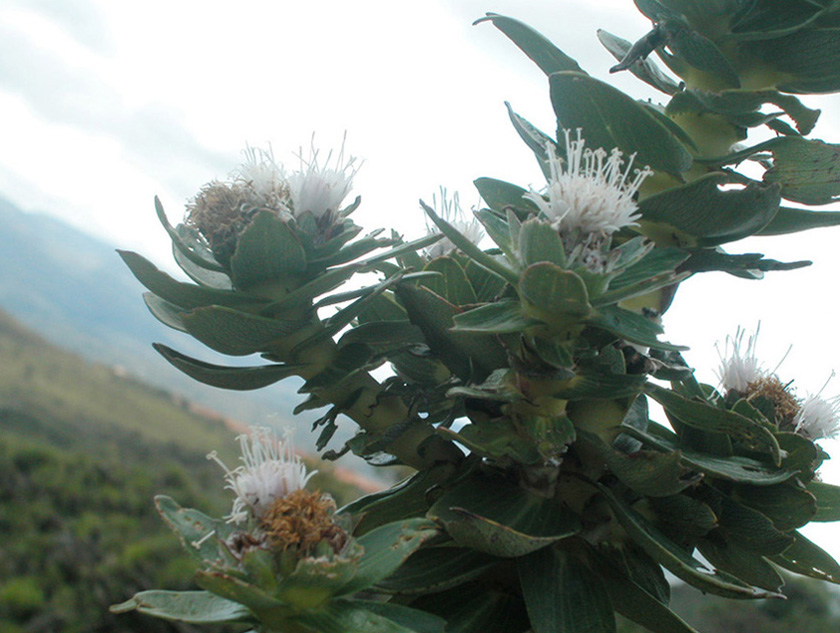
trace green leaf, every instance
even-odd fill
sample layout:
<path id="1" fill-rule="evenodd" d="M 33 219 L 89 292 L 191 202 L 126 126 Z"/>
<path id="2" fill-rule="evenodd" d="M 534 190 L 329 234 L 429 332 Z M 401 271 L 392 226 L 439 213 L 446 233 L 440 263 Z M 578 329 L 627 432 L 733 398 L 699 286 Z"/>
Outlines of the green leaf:
<path id="1" fill-rule="evenodd" d="M 637 285 L 660 275 L 675 272 L 678 266 L 688 258 L 689 254 L 683 249 L 667 247 L 661 247 L 652 249 L 635 262 L 630 265 L 610 281 L 609 287 L 610 291 Z"/>
<path id="2" fill-rule="evenodd" d="M 512 41 L 548 75 L 560 71 L 575 71 L 580 73 L 584 72 L 575 60 L 568 56 L 555 46 L 545 37 L 527 25 L 517 20 L 493 13 L 486 13 L 487 17 L 476 20 L 474 24 L 490 21 Z"/>
<path id="3" fill-rule="evenodd" d="M 784 483 L 771 486 L 758 487 L 741 485 L 734 489 L 732 496 L 735 500 L 758 511 L 771 520 L 776 528 L 781 531 L 788 531 L 806 525 L 816 513 L 816 501 L 813 495 L 797 483 L 790 481 Z"/>
<path id="4" fill-rule="evenodd" d="M 184 548 L 191 557 L 203 564 L 210 562 L 230 562 L 232 558 L 227 548 L 223 545 L 223 541 L 233 532 L 233 527 L 224 522 L 211 518 L 196 510 L 182 507 L 169 497 L 160 495 L 155 498 L 155 504 L 158 512 L 166 524 L 175 532 Z"/>
<path id="5" fill-rule="evenodd" d="M 771 454 L 776 465 L 781 464 L 780 448 L 773 434 L 764 426 L 742 415 L 716 407 L 705 402 L 686 398 L 674 392 L 650 383 L 646 389 L 646 393 L 658 402 L 672 415 L 688 426 L 704 431 L 716 433 L 724 433 L 739 440 L 747 447 Z"/>
<path id="6" fill-rule="evenodd" d="M 237 603 L 204 591 L 171 591 L 154 590 L 140 592 L 124 603 L 110 607 L 111 613 L 124 613 L 135 610 L 148 615 L 168 620 L 179 621 L 194 624 L 234 623 L 247 623 L 254 624 L 258 622 L 247 608 Z"/>
<path id="7" fill-rule="evenodd" d="M 741 44 L 741 50 L 748 55 L 754 55 L 770 70 L 775 72 L 777 88 L 781 91 L 806 94 L 836 92 L 840 89 L 840 40 L 835 29 L 806 28 L 782 37 Z"/>
<path id="8" fill-rule="evenodd" d="M 528 307 L 527 312 L 549 324 L 560 323 L 565 324 L 569 318 L 586 318 L 591 312 L 588 294 L 584 281 L 575 273 L 548 262 L 543 262 L 529 265 L 519 282 L 519 293 Z"/>
<path id="9" fill-rule="evenodd" d="M 364 555 L 359 559 L 356 574 L 351 580 L 337 591 L 336 595 L 344 595 L 367 589 L 390 575 L 400 567 L 406 559 L 426 542 L 439 534 L 439 527 L 425 518 L 413 518 L 390 523 L 377 528 L 357 538 L 357 542 L 364 550 Z"/>
<path id="10" fill-rule="evenodd" d="M 502 292 L 506 284 L 505 280 L 496 274 L 477 264 L 470 259 L 465 266 L 465 271 L 475 292 L 478 302 L 490 302 L 495 300 Z"/>
<path id="11" fill-rule="evenodd" d="M 668 20 L 662 24 L 668 47 L 680 61 L 684 62 L 704 74 L 703 83 L 711 85 L 716 92 L 726 88 L 740 88 L 740 81 L 737 73 L 726 57 L 712 40 L 707 38 L 691 28 L 686 26 L 682 20 Z M 673 70 L 676 65 L 670 64 Z"/>
<path id="12" fill-rule="evenodd" d="M 186 328 L 183 322 L 182 317 L 184 313 L 182 309 L 150 292 L 143 293 L 144 302 L 151 313 L 162 323 L 178 331 L 187 332 Z"/>
<path id="13" fill-rule="evenodd" d="M 796 1 L 792 2 L 764 2 L 750 3 L 750 9 L 741 13 L 730 25 L 731 33 L 741 39 L 772 39 L 798 30 L 806 26 L 824 10 L 819 4 L 808 1 Z"/>
<path id="14" fill-rule="evenodd" d="M 660 70 L 648 57 L 644 56 L 639 58 L 627 68 L 636 77 L 660 91 L 669 95 L 675 95 L 680 89 L 678 84 Z M 614 56 L 617 61 L 622 62 L 633 47 L 630 42 L 601 29 L 597 33 L 598 38 L 602 45 Z"/>
<path id="15" fill-rule="evenodd" d="M 802 261 L 786 263 L 764 258 L 763 254 L 755 253 L 732 255 L 725 252 L 719 248 L 690 249 L 691 256 L 680 268 L 682 270 L 694 272 L 721 271 L 737 276 L 749 279 L 761 279 L 765 271 L 791 270 L 810 265 L 811 261 Z"/>
<path id="16" fill-rule="evenodd" d="M 162 344 L 154 344 L 153 348 L 175 367 L 195 380 L 214 387 L 233 390 L 251 390 L 261 388 L 293 375 L 297 375 L 301 365 L 278 364 L 246 367 L 235 367 L 221 366 L 200 361 L 180 353 Z"/>
<path id="17" fill-rule="evenodd" d="M 496 556 L 515 557 L 527 554 L 575 533 L 581 529 L 578 517 L 569 510 L 560 506 L 553 500 L 540 497 L 502 479 L 487 475 L 477 474 L 471 478 L 446 491 L 429 510 L 429 517 L 441 521 L 457 544 Z"/>
<path id="18" fill-rule="evenodd" d="M 447 623 L 443 618 L 420 610 L 394 603 L 390 603 L 368 600 L 354 600 L 352 604 L 361 606 L 374 613 L 404 627 L 408 630 L 418 633 L 444 633 Z"/>
<path id="19" fill-rule="evenodd" d="M 534 633 L 616 633 L 616 624 L 612 604 L 606 589 L 597 575 L 568 551 L 555 547 L 550 547 L 518 559 L 517 565 L 524 598 Z"/>
<path id="20" fill-rule="evenodd" d="M 524 265 L 528 266 L 539 263 L 546 262 L 562 267 L 566 266 L 566 258 L 561 238 L 558 231 L 547 222 L 534 218 L 524 222 L 520 230 L 518 254 Z"/>
<path id="21" fill-rule="evenodd" d="M 698 549 L 709 562 L 716 567 L 750 584 L 772 592 L 779 592 L 784 584 L 784 580 L 770 563 L 761 555 L 738 546 L 734 541 L 710 538 L 700 540 L 697 545 Z M 714 532 L 709 536 L 715 536 Z"/>
<path id="22" fill-rule="evenodd" d="M 220 572 L 200 570 L 196 573 L 195 580 L 200 587 L 220 597 L 243 605 L 252 611 L 263 624 L 267 624 L 266 620 L 278 621 L 286 619 L 292 612 L 288 605 L 278 600 L 261 589 L 242 580 Z"/>
<path id="23" fill-rule="evenodd" d="M 487 333 L 499 334 L 520 332 L 529 327 L 540 324 L 539 320 L 525 315 L 519 302 L 511 300 L 504 300 L 484 305 L 454 316 L 453 320 L 454 326 L 451 331 L 458 332 Z"/>
<path id="24" fill-rule="evenodd" d="M 840 176 L 836 173 L 840 168 L 840 145 L 830 144 L 817 140 L 804 139 L 800 137 L 782 137 L 766 143 L 765 147 L 773 153 L 773 166 L 763 174 L 765 182 L 778 183 L 782 188 L 782 196 L 789 200 L 809 205 L 818 205 L 827 204 L 840 198 Z"/>
<path id="25" fill-rule="evenodd" d="M 499 559 L 467 548 L 447 547 L 428 547 L 417 551 L 393 574 L 379 583 L 377 587 L 384 591 L 401 594 L 423 594 L 434 593 L 461 585 L 483 574 L 489 569 L 499 563 Z"/>
<path id="26" fill-rule="evenodd" d="M 722 172 L 713 172 L 682 186 L 669 189 L 644 199 L 639 205 L 643 222 L 658 224 L 657 231 L 676 232 L 691 245 L 712 246 L 741 239 L 760 232 L 771 221 L 778 211 L 780 195 L 778 186 L 752 182 L 742 189 L 721 189 L 724 185 L 731 184 L 733 178 Z"/>
<path id="27" fill-rule="evenodd" d="M 553 148 L 556 152 L 557 144 L 554 139 L 543 132 L 513 110 L 509 102 L 505 102 L 510 120 L 520 137 L 532 151 L 545 178 L 549 180 L 551 176 L 551 170 L 548 149 Z M 519 206 L 511 205 L 515 209 L 526 207 L 526 210 L 535 214 L 539 212 L 532 200 L 523 199 Z"/>
<path id="28" fill-rule="evenodd" d="M 423 271 L 440 273 L 439 276 L 429 278 L 421 283 L 454 305 L 459 306 L 476 303 L 477 299 L 474 291 L 461 265 L 454 259 L 450 257 L 438 257 L 430 262 Z"/>
<path id="29" fill-rule="evenodd" d="M 511 422 L 504 418 L 493 420 L 485 420 L 480 423 L 467 424 L 457 432 L 444 428 L 439 428 L 437 433 L 460 443 L 473 453 L 483 457 L 497 460 L 503 458 L 509 458 L 520 464 L 534 464 L 540 460 L 540 455 L 532 441 L 519 435 Z M 468 395 L 469 392 L 458 390 L 455 395 Z M 486 393 L 479 393 L 479 397 L 489 400 Z"/>
<path id="30" fill-rule="evenodd" d="M 267 305 L 260 311 L 263 316 L 272 316 L 281 314 L 287 311 L 296 311 L 301 308 L 311 306 L 315 298 L 338 287 L 358 272 L 362 272 L 364 267 L 360 265 L 350 265 L 331 269 L 320 274 L 314 279 L 290 292 L 281 299 Z"/>
<path id="31" fill-rule="evenodd" d="M 560 130 L 582 128 L 588 147 L 593 148 L 601 147 L 608 151 L 617 146 L 626 156 L 636 154 L 637 164 L 648 165 L 655 170 L 676 175 L 689 169 L 693 163 L 692 158 L 680 141 L 641 105 L 631 98 L 608 84 L 578 73 L 563 72 L 550 75 L 551 98 Z"/>
<path id="32" fill-rule="evenodd" d="M 510 183 L 486 177 L 482 177 L 472 181 L 482 198 L 492 210 L 505 214 L 509 208 L 536 213 L 538 209 L 534 203 L 522 197 L 529 191 L 525 189 Z"/>
<path id="33" fill-rule="evenodd" d="M 794 544 L 781 554 L 771 557 L 772 561 L 783 568 L 798 574 L 834 583 L 840 585 L 840 565 L 825 551 L 798 532 L 794 532 L 795 540 Z"/>
<path id="34" fill-rule="evenodd" d="M 518 596 L 503 591 L 500 587 L 474 583 L 451 590 L 420 598 L 413 604 L 426 610 L 444 616 L 447 621 L 446 633 L 524 633 L 531 630 L 524 604 Z"/>
<path id="35" fill-rule="evenodd" d="M 234 307 L 259 307 L 267 303 L 264 299 L 241 292 L 228 291 L 202 287 L 197 285 L 177 281 L 167 274 L 162 272 L 148 260 L 134 252 L 117 250 L 118 252 L 136 278 L 150 291 L 162 299 L 185 310 L 214 305 Z"/>
<path id="36" fill-rule="evenodd" d="M 840 486 L 836 486 L 818 481 L 811 481 L 806 486 L 808 491 L 815 497 L 817 505 L 817 510 L 811 521 L 825 522 L 834 521 L 840 521 Z"/>
<path id="37" fill-rule="evenodd" d="M 754 598 L 771 597 L 776 594 L 761 591 L 724 572 L 710 568 L 696 559 L 687 551 L 669 539 L 649 522 L 603 485 L 593 482 L 592 484 L 604 495 L 619 522 L 636 544 L 642 548 L 646 553 L 680 579 L 703 591 L 731 598 Z"/>
<path id="38" fill-rule="evenodd" d="M 271 211 L 261 211 L 254 216 L 248 226 L 239 236 L 235 252 L 231 260 L 232 281 L 237 288 L 244 289 L 268 282 L 283 281 L 301 275 L 306 269 L 306 256 L 302 245 L 288 224 Z"/>
<path id="39" fill-rule="evenodd" d="M 780 207 L 773 220 L 755 235 L 768 236 L 786 234 L 818 228 L 832 227 L 840 224 L 840 212 L 816 212 L 800 209 Z"/>
<path id="40" fill-rule="evenodd" d="M 277 342 L 308 325 L 307 321 L 292 321 L 266 318 L 224 307 L 210 306 L 182 314 L 181 319 L 188 332 L 198 340 L 214 350 L 227 355 L 240 356 L 270 351 Z"/>
<path id="41" fill-rule="evenodd" d="M 157 217 L 172 241 L 174 249 L 192 263 L 201 268 L 208 271 L 225 272 L 223 267 L 219 264 L 205 240 L 203 240 L 195 229 L 183 225 L 173 228 L 169 222 L 159 198 L 156 195 L 154 201 Z"/>
<path id="42" fill-rule="evenodd" d="M 688 349 L 685 347 L 659 341 L 656 336 L 663 331 L 661 326 L 645 316 L 612 305 L 599 308 L 597 314 L 587 319 L 587 323 L 595 327 L 605 330 L 626 341 L 653 348 L 670 351 L 678 351 Z"/>

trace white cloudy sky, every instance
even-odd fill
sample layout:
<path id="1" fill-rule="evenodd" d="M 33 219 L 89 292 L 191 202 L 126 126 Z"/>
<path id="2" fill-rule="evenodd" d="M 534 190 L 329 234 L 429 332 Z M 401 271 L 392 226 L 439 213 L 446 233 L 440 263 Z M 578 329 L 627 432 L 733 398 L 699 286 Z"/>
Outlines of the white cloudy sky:
<path id="1" fill-rule="evenodd" d="M 287 159 L 315 133 L 319 146 L 338 145 L 346 131 L 348 151 L 366 160 L 354 187 L 364 200 L 356 220 L 370 228 L 384 224 L 417 236 L 424 228 L 416 199 L 430 196 L 441 184 L 458 191 L 467 206 L 477 200 L 470 183 L 478 176 L 493 176 L 526 186 L 543 184 L 532 157 L 509 126 L 503 104 L 506 99 L 521 114 L 550 133 L 554 126 L 545 77 L 489 24 L 470 26 L 485 10 L 510 15 L 536 26 L 597 77 L 605 78 L 612 59 L 597 43 L 594 30 L 599 27 L 633 40 L 650 28 L 628 0 L 354 0 L 238 0 L 146 0 L 142 3 L 101 0 L 5 0 L 0 7 L 0 193 L 25 209 L 57 215 L 122 247 L 136 249 L 162 262 L 168 259 L 168 241 L 154 218 L 152 198 L 159 194 L 173 219 L 180 217 L 184 203 L 205 181 L 225 175 L 238 161 L 244 144 L 271 145 L 277 158 Z M 817 391 L 840 362 L 836 330 L 840 293 L 835 272 L 840 270 L 839 228 L 787 238 L 752 239 L 734 246 L 733 252 L 762 252 L 781 260 L 813 259 L 815 267 L 771 275 L 762 282 L 749 282 L 714 273 L 685 282 L 666 321 L 669 340 L 692 346 L 688 357 L 704 380 L 714 381 L 715 344 L 740 325 L 763 324 L 759 352 L 771 367 L 794 345 L 779 371 L 784 380 L 794 378 L 801 391 Z M 825 111 L 815 135 L 830 141 L 840 139 L 840 99 L 833 97 L 807 100 Z M 619 86 L 639 98 L 658 97 L 628 77 L 616 77 Z M 826 479 L 840 484 L 840 463 L 823 467 Z M 840 394 L 840 378 L 829 384 L 823 395 Z M 825 446 L 840 456 L 836 441 Z"/>

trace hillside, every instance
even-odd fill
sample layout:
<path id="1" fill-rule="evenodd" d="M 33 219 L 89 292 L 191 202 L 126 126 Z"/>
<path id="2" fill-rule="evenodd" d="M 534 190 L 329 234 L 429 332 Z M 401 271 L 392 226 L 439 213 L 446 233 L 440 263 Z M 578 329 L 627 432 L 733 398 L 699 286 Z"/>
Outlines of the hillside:
<path id="1" fill-rule="evenodd" d="M 191 587 L 193 564 L 181 554 L 176 539 L 157 517 L 151 500 L 155 494 L 168 494 L 184 504 L 218 516 L 228 511 L 230 501 L 219 466 L 205 458 L 215 448 L 229 466 L 237 462 L 236 423 L 216 415 L 209 415 L 178 396 L 140 382 L 121 371 L 92 363 L 52 345 L 0 311 L 0 543 L 0 628 L 4 633 L 64 631 L 68 633 L 193 631 L 190 627 L 176 626 L 148 618 L 110 615 L 106 608 L 142 589 L 160 587 L 175 589 Z M 341 504 L 358 495 L 358 488 L 338 480 L 328 465 L 316 464 L 320 471 L 312 485 L 331 492 Z"/>

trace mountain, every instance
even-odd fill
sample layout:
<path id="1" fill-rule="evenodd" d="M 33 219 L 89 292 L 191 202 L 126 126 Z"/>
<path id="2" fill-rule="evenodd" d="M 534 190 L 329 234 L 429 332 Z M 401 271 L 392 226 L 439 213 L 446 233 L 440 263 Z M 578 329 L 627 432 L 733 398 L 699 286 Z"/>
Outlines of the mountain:
<path id="1" fill-rule="evenodd" d="M 308 429 L 319 413 L 309 412 L 293 418 L 290 412 L 302 398 L 294 393 L 301 383 L 291 379 L 259 391 L 235 394 L 197 383 L 172 367 L 151 348 L 151 342 L 160 342 L 208 362 L 231 364 L 231 359 L 218 355 L 190 338 L 161 324 L 148 312 L 141 298 L 143 289 L 116 254 L 115 247 L 89 235 L 53 217 L 23 211 L 7 200 L 0 198 L 0 307 L 50 341 L 92 360 L 116 366 L 144 381 L 171 391 L 244 423 L 299 428 L 295 441 L 307 450 L 313 450 L 315 437 Z M 351 436 L 353 430 L 348 422 L 333 439 L 335 449 Z"/>

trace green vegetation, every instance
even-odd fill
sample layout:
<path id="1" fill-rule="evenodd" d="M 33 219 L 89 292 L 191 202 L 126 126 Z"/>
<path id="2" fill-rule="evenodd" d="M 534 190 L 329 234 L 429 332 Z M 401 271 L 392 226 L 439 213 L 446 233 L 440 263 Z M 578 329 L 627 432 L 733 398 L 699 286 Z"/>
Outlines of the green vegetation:
<path id="1" fill-rule="evenodd" d="M 237 463 L 236 432 L 225 426 L 223 419 L 195 411 L 186 401 L 145 385 L 107 367 L 93 365 L 42 340 L 0 312 L 0 465 L 0 629 L 5 633 L 60 631 L 67 633 L 194 631 L 193 627 L 155 620 L 135 614 L 113 615 L 107 607 L 147 588 L 192 589 L 195 564 L 183 554 L 179 544 L 154 511 L 153 495 L 167 494 L 186 505 L 220 517 L 228 511 L 230 502 L 219 467 L 205 458 L 215 448 L 230 467 Z M 359 494 L 353 486 L 338 481 L 322 463 L 313 485 L 332 492 L 341 504 Z"/>

